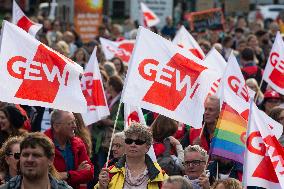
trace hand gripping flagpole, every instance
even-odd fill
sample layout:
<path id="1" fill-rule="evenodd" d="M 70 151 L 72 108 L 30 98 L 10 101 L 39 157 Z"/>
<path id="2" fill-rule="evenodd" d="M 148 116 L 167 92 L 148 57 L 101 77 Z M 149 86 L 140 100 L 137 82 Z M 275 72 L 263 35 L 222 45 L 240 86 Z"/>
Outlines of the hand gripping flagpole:
<path id="1" fill-rule="evenodd" d="M 118 108 L 118 112 L 117 110 L 115 121 L 113 130 L 111 139 L 109 148 L 107 158 L 106 164 L 106 168 L 108 168 L 109 159 L 111 150 L 112 143 L 114 138 L 115 129 L 116 129 L 117 122 L 121 107 L 122 102 L 120 101 Z"/>

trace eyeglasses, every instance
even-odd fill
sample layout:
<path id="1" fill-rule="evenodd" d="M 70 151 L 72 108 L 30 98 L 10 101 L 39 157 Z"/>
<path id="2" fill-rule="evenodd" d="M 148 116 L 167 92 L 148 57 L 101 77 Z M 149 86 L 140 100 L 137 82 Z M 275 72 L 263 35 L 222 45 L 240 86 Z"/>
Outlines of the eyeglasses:
<path id="1" fill-rule="evenodd" d="M 199 160 L 194 160 L 190 161 L 186 161 L 185 160 L 184 165 L 188 167 L 191 166 L 195 166 L 193 167 L 200 166 L 201 163 L 205 163 L 205 161 Z"/>
<path id="2" fill-rule="evenodd" d="M 119 148 L 123 147 L 123 145 L 117 143 L 113 143 L 112 145 L 113 149 L 114 147 Z"/>
<path id="3" fill-rule="evenodd" d="M 73 121 L 65 122 L 59 122 L 56 124 L 64 124 L 71 127 L 72 126 L 77 125 L 77 120 L 71 120 Z"/>
<path id="4" fill-rule="evenodd" d="M 16 153 L 8 153 L 7 156 L 13 156 L 15 158 L 13 159 L 19 160 L 20 158 L 20 153 L 18 152 Z"/>
<path id="5" fill-rule="evenodd" d="M 146 143 L 147 142 L 139 139 L 134 140 L 129 138 L 126 138 L 125 141 L 125 143 L 129 145 L 133 143 L 133 142 L 137 145 L 142 145 Z"/>

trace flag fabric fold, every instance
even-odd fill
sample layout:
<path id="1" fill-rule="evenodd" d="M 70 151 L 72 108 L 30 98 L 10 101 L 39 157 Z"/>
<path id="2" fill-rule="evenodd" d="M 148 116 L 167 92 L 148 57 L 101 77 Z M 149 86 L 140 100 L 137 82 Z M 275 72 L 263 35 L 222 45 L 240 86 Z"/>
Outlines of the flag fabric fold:
<path id="1" fill-rule="evenodd" d="M 140 4 L 141 12 L 143 20 L 142 26 L 147 27 L 151 27 L 157 25 L 160 21 L 159 17 L 149 8 L 148 7 L 147 5 L 142 2 Z"/>
<path id="2" fill-rule="evenodd" d="M 204 59 L 205 57 L 205 55 L 201 48 L 197 42 L 187 30 L 183 25 L 182 25 L 178 31 L 172 42 L 185 49 L 190 51 L 191 52 L 197 57 L 201 59 Z"/>
<path id="3" fill-rule="evenodd" d="M 106 117 L 110 114 L 106 99 L 105 94 L 103 87 L 102 80 L 96 55 L 97 48 L 95 48 L 91 56 L 87 65 L 86 66 L 85 71 L 81 79 L 81 84 L 82 90 L 87 102 L 88 109 L 87 113 L 83 114 L 82 115 L 84 121 L 86 125 L 89 125 L 98 121 Z"/>
<path id="4" fill-rule="evenodd" d="M 85 99 L 82 93 L 80 83 L 79 76 L 83 71 L 82 67 L 69 59 L 38 41 L 33 37 L 15 25 L 4 20 L 3 25 L 0 58 L 0 64 L 1 68 L 0 72 L 1 76 L 0 81 L 0 89 L 2 92 L 0 96 L 0 100 L 6 102 L 25 105 L 46 107 L 81 113 L 86 112 L 87 108 Z"/>
<path id="5" fill-rule="evenodd" d="M 277 34 L 273 45 L 263 74 L 263 80 L 267 82 L 274 90 L 282 94 L 284 94 L 284 61 L 283 63 L 284 55 L 284 42 L 280 33 L 279 31 Z"/>
<path id="6" fill-rule="evenodd" d="M 263 111 L 259 110 L 255 104 L 251 101 L 251 105 L 247 138 L 245 156 L 244 170 L 243 179 L 245 186 L 256 186 L 266 188 L 277 189 L 284 188 L 284 152 L 283 148 L 277 139 L 282 135 L 283 130 L 283 126 L 279 123 L 275 121 L 264 113 Z"/>
<path id="7" fill-rule="evenodd" d="M 18 5 L 15 0 L 13 0 L 12 18 L 12 23 L 16 25 L 24 30 L 33 36 L 35 36 L 40 29 L 41 29 L 43 25 L 41 24 L 35 23 L 28 18 L 21 9 Z"/>
<path id="8" fill-rule="evenodd" d="M 211 154 L 217 155 L 229 159 L 242 163 L 243 163 L 244 159 L 245 143 L 245 139 L 247 127 L 247 121 L 235 110 L 231 106 L 224 102 L 222 106 L 214 134 L 211 144 Z"/>
<path id="9" fill-rule="evenodd" d="M 223 77 L 227 64 L 227 63 L 221 54 L 214 48 L 212 48 L 208 53 L 204 59 L 204 61 L 203 65 L 214 71 L 215 75 L 215 78 L 210 78 L 214 80 L 214 82 L 211 87 L 210 91 L 208 95 L 216 95 L 219 88 L 221 80 L 222 76 Z"/>
<path id="10" fill-rule="evenodd" d="M 113 41 L 109 40 L 101 37 L 100 40 L 102 47 L 102 49 L 107 60 L 109 60 L 113 58 L 113 57 L 117 57 L 121 59 L 124 63 L 128 63 L 130 59 L 133 49 L 135 41 L 136 40 L 131 40 Z"/>
<path id="11" fill-rule="evenodd" d="M 248 119 L 249 105 L 249 100 L 251 96 L 253 98 L 255 93 L 247 86 L 245 80 L 243 76 L 236 58 L 233 54 L 231 54 L 228 60 L 228 64 L 226 68 L 223 76 L 221 80 L 220 87 L 218 91 L 217 96 L 220 97 L 220 102 L 225 102 L 233 108 L 247 120 Z"/>
<path id="12" fill-rule="evenodd" d="M 211 75 L 215 73 L 202 64 L 203 62 L 188 51 L 179 47 L 171 42 L 152 32 L 140 26 L 136 42 L 128 70 L 122 95 L 122 101 L 131 105 L 140 107 L 166 116 L 181 122 L 192 125 L 193 127 L 200 128 L 202 125 L 202 116 L 204 112 L 204 105 L 205 99 L 214 81 L 210 79 Z"/>

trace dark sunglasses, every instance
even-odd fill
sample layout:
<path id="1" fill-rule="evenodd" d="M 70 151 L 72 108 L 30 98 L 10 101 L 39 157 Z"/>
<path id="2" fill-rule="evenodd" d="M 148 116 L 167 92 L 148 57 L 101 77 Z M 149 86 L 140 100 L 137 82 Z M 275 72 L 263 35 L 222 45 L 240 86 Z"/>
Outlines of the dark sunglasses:
<path id="1" fill-rule="evenodd" d="M 126 138 L 125 141 L 125 143 L 129 145 L 133 143 L 133 142 L 137 145 L 142 145 L 146 143 L 147 142 L 139 139 L 135 140 L 128 138 Z"/>
<path id="2" fill-rule="evenodd" d="M 7 156 L 13 156 L 15 158 L 13 159 L 19 160 L 20 158 L 20 153 L 13 153 L 15 154 L 11 153 L 8 153 Z"/>

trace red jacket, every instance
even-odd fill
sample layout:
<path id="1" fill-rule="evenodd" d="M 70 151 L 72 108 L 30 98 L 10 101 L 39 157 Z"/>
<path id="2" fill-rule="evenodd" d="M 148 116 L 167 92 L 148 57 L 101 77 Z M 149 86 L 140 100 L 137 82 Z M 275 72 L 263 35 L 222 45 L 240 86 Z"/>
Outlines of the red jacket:
<path id="1" fill-rule="evenodd" d="M 194 141 L 195 140 L 199 137 L 202 129 L 198 129 L 190 128 L 189 135 L 189 141 L 190 145 L 192 145 Z M 204 132 L 201 137 L 201 142 L 200 146 L 206 150 L 208 153 L 209 151 L 209 149 L 210 147 L 207 141 L 205 135 L 204 137 Z"/>
<path id="2" fill-rule="evenodd" d="M 83 142 L 80 138 L 76 137 L 72 137 L 70 141 L 71 142 L 72 150 L 74 157 L 74 166 L 75 170 L 73 170 L 69 171 L 70 177 L 67 181 L 67 183 L 75 189 L 79 189 L 80 188 L 80 184 L 84 184 L 92 180 L 94 176 L 94 167 L 90 160 L 90 159 L 87 154 L 87 152 L 85 146 Z M 65 161 L 63 157 L 58 149 L 55 149 L 55 156 L 54 161 L 53 163 L 58 172 L 66 172 L 66 166 Z M 79 164 L 84 161 L 86 160 L 91 165 L 91 169 L 89 170 L 83 170 L 77 171 Z M 44 134 L 49 137 L 53 142 L 54 140 L 53 134 L 51 129 L 47 129 Z"/>

